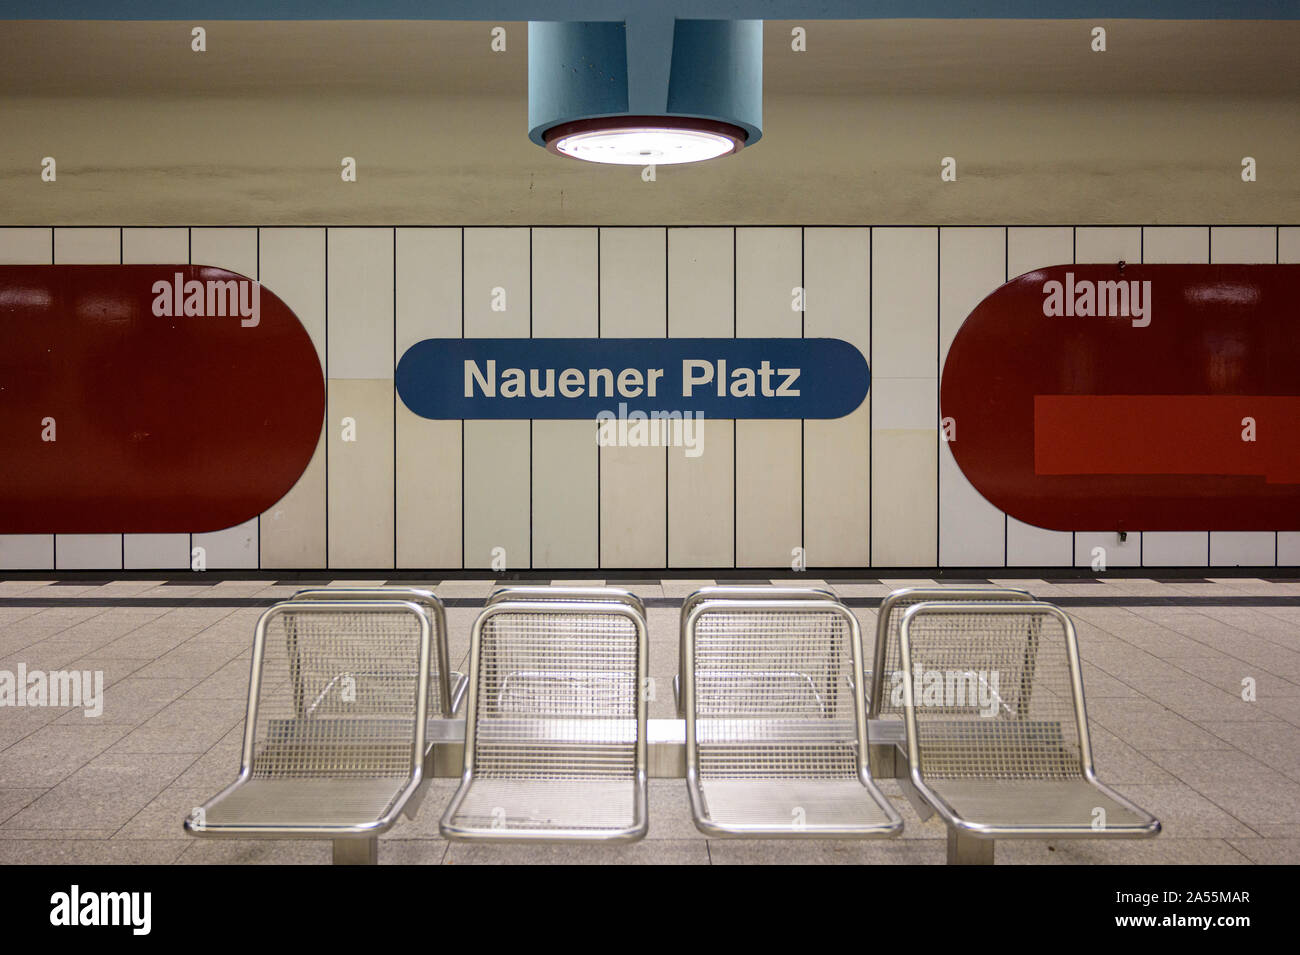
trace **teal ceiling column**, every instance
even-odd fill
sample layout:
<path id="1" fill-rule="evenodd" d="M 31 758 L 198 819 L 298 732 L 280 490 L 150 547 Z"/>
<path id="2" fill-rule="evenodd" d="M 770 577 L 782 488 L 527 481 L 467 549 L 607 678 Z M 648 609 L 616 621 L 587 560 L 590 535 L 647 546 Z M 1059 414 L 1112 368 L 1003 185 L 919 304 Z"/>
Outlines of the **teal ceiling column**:
<path id="1" fill-rule="evenodd" d="M 590 161 L 635 165 L 691 162 L 730 154 L 755 143 L 762 135 L 762 22 L 757 20 L 681 20 L 647 13 L 621 22 L 529 22 L 529 136 L 536 143 L 556 153 Z"/>

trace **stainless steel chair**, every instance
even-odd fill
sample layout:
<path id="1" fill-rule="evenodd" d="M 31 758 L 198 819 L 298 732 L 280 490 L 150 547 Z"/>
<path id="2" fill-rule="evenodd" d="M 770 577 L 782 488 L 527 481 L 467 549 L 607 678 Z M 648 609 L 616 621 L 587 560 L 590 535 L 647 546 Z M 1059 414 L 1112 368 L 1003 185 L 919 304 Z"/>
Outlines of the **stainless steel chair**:
<path id="1" fill-rule="evenodd" d="M 687 622 L 693 609 L 705 600 L 814 600 L 837 601 L 836 596 L 828 590 L 816 588 L 800 588 L 769 585 L 721 585 L 703 587 L 687 596 L 682 603 L 679 626 L 679 669 L 673 680 L 673 689 L 678 719 L 685 719 L 685 707 L 681 685 L 685 662 L 685 650 L 687 638 Z"/>
<path id="2" fill-rule="evenodd" d="M 1026 591 L 997 588 L 920 587 L 896 589 L 883 599 L 878 610 L 872 666 L 868 674 L 868 719 L 877 719 L 883 715 L 902 718 L 904 711 L 901 686 L 902 672 L 900 663 L 899 634 L 903 615 L 914 605 L 928 601 L 962 602 L 969 601 L 1033 601 L 1034 597 Z"/>
<path id="3" fill-rule="evenodd" d="M 522 585 L 497 589 L 488 598 L 484 606 L 491 606 L 504 601 L 545 601 L 554 600 L 569 601 L 625 603 L 635 609 L 644 617 L 646 613 L 643 601 L 632 592 L 622 588 L 608 587 L 578 587 Z"/>
<path id="4" fill-rule="evenodd" d="M 1071 620 L 1061 609 L 1044 602 L 925 602 L 907 609 L 900 630 L 904 707 L 912 786 L 948 825 L 948 862 L 992 864 L 996 838 L 1135 838 L 1155 836 L 1161 827 L 1157 819 L 1097 780 L 1092 760 L 1076 636 Z"/>
<path id="5" fill-rule="evenodd" d="M 433 626 L 430 716 L 453 718 L 459 710 L 469 682 L 464 674 L 450 669 L 446 615 L 442 601 L 430 590 L 411 588 L 340 588 L 329 587 L 304 589 L 295 593 L 291 599 L 295 601 L 314 600 L 393 600 L 414 602 L 424 608 Z"/>
<path id="6" fill-rule="evenodd" d="M 688 618 L 684 668 L 687 784 L 695 825 L 706 834 L 774 838 L 859 838 L 896 836 L 902 829 L 902 818 L 873 784 L 866 761 L 867 728 L 863 698 L 853 679 L 863 663 L 860 627 L 851 611 L 837 602 L 822 600 L 746 600 L 697 601 Z"/>
<path id="7" fill-rule="evenodd" d="M 379 834 L 391 827 L 402 810 L 413 816 L 422 782 L 433 628 L 425 607 L 410 601 L 342 601 L 288 601 L 269 608 L 257 622 L 240 770 L 235 781 L 190 814 L 184 823 L 185 832 L 204 837 L 273 838 L 291 837 L 334 840 L 334 863 L 376 863 Z"/>
<path id="8" fill-rule="evenodd" d="M 465 754 L 461 784 L 442 817 L 440 830 L 448 839 L 494 841 L 636 841 L 647 833 L 647 756 L 645 684 L 647 671 L 647 627 L 644 616 L 628 603 L 547 600 L 527 601 L 503 600 L 485 608 L 475 624 L 472 638 Z"/>

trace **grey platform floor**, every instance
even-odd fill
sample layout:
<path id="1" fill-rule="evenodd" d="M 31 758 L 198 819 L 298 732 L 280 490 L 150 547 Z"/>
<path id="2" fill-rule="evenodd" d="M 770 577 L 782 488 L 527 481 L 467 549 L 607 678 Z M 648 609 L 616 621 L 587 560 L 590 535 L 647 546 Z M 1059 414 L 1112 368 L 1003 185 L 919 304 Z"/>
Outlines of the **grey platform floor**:
<path id="1" fill-rule="evenodd" d="M 238 764 L 253 628 L 261 606 L 211 605 L 211 597 L 282 598 L 302 584 L 229 580 L 210 586 L 163 585 L 161 579 L 113 582 L 0 581 L 0 668 L 103 670 L 106 688 L 103 715 L 88 719 L 80 710 L 0 707 L 0 863 L 327 863 L 331 848 L 324 842 L 195 840 L 181 832 L 182 816 L 232 779 Z M 1081 583 L 995 578 L 992 582 L 1023 587 L 1044 598 L 1067 597 L 1079 632 L 1096 761 L 1100 777 L 1163 819 L 1164 833 L 1143 842 L 1001 841 L 998 863 L 1300 863 L 1300 584 L 1237 577 L 1172 583 L 1130 578 Z M 532 847 L 449 844 L 437 835 L 438 817 L 456 781 L 437 779 L 415 822 L 404 820 L 381 841 L 381 863 L 943 863 L 945 828 L 935 820 L 921 824 L 891 780 L 880 782 L 906 819 L 904 836 L 888 842 L 786 842 L 707 839 L 693 827 L 682 780 L 652 780 L 648 839 L 626 847 Z M 676 669 L 677 609 L 652 605 L 650 667 L 658 689 L 651 716 L 672 716 L 671 679 Z M 474 605 L 448 609 L 452 660 L 465 669 Z M 917 581 L 823 582 L 800 577 L 798 584 L 828 586 L 849 598 L 872 598 Z M 437 592 L 462 604 L 478 603 L 495 585 L 488 579 L 434 582 Z M 679 599 L 711 579 L 646 581 L 627 585 L 645 597 Z M 859 607 L 865 635 L 874 632 L 874 609 Z M 1246 679 L 1255 682 L 1256 701 L 1241 699 Z"/>

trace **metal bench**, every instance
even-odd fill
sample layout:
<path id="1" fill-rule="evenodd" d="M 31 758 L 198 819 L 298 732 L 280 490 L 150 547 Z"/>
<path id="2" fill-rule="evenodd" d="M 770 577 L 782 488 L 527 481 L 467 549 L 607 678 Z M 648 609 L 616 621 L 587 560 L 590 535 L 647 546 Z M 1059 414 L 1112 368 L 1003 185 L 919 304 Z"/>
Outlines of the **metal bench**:
<path id="1" fill-rule="evenodd" d="M 896 836 L 902 829 L 902 818 L 872 782 L 866 760 L 867 728 L 863 698 L 853 678 L 863 664 L 860 627 L 851 611 L 837 602 L 822 600 L 708 600 L 696 603 L 687 620 L 684 669 L 687 786 L 696 828 L 713 836 L 860 838 Z"/>
<path id="2" fill-rule="evenodd" d="M 918 795 L 947 822 L 949 864 L 992 864 L 996 838 L 1136 838 L 1154 836 L 1161 829 L 1158 820 L 1097 780 L 1091 754 L 1076 636 L 1071 620 L 1061 609 L 1044 602 L 925 602 L 907 609 L 900 630 L 902 685 L 911 781 Z"/>
<path id="3" fill-rule="evenodd" d="M 901 686 L 902 673 L 900 664 L 899 631 L 903 616 L 910 607 L 925 601 L 1034 601 L 1033 596 L 1026 591 L 1000 588 L 917 587 L 894 590 L 883 599 L 878 610 L 871 667 L 866 673 L 868 717 L 872 721 L 884 717 L 902 722 L 904 711 Z M 906 753 L 900 751 L 903 741 L 901 727 L 895 741 L 880 739 L 872 744 L 869 756 L 871 769 L 876 778 L 901 778 L 904 783 L 904 789 L 915 806 L 918 801 L 915 794 L 907 791 L 907 777 L 906 766 L 899 765 Z"/>
<path id="4" fill-rule="evenodd" d="M 448 839 L 494 841 L 634 841 L 644 837 L 648 827 L 646 717 L 647 627 L 644 615 L 627 603 L 579 601 L 502 601 L 485 608 L 473 627 L 463 780 L 441 819 L 440 830 Z"/>
<path id="5" fill-rule="evenodd" d="M 705 586 L 687 596 L 682 603 L 679 627 L 679 669 L 673 680 L 673 690 L 678 719 L 685 719 L 685 706 L 681 686 L 681 675 L 684 671 L 687 634 L 687 621 L 695 607 L 707 600 L 814 600 L 837 601 L 837 597 L 829 591 L 817 588 L 799 588 L 768 585 Z"/>
<path id="6" fill-rule="evenodd" d="M 413 817 L 422 791 L 433 626 L 425 608 L 411 601 L 342 601 L 288 601 L 267 609 L 256 625 L 241 765 L 235 781 L 190 814 L 184 822 L 185 832 L 205 837 L 332 839 L 334 863 L 377 863 L 378 835 L 390 828 L 402 811 Z"/>
<path id="7" fill-rule="evenodd" d="M 295 593 L 291 599 L 295 601 L 312 600 L 396 600 L 416 603 L 425 609 L 433 625 L 432 667 L 430 685 L 431 697 L 429 711 L 431 716 L 454 717 L 464 698 L 468 683 L 465 675 L 450 668 L 448 646 L 448 632 L 445 609 L 441 600 L 430 590 L 411 588 L 330 588 L 305 589 Z"/>
<path id="8" fill-rule="evenodd" d="M 577 587 L 522 585 L 497 589 L 488 598 L 484 606 L 491 606 L 504 601 L 547 601 L 551 600 L 614 603 L 624 603 L 634 608 L 644 617 L 646 613 L 644 603 L 637 595 L 625 589 L 612 587 Z"/>

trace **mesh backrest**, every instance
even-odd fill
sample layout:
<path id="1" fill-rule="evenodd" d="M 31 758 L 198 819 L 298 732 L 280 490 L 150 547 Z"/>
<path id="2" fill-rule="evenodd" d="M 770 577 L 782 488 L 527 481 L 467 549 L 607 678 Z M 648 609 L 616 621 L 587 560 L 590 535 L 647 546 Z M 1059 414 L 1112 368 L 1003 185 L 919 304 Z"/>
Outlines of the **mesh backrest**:
<path id="1" fill-rule="evenodd" d="M 271 779 L 351 776 L 404 777 L 412 773 L 421 639 L 421 618 L 416 612 L 328 609 L 321 611 L 273 611 L 266 623 L 251 761 L 254 778 Z"/>
<path id="2" fill-rule="evenodd" d="M 915 704 L 916 741 L 921 775 L 927 778 L 1070 779 L 1083 775 L 1083 760 L 1065 625 L 1052 610 L 1012 611 L 977 605 L 954 612 L 918 607 L 906 620 Z"/>
<path id="3" fill-rule="evenodd" d="M 626 613 L 572 611 L 543 613 L 511 610 L 507 601 L 481 619 L 475 690 L 473 772 L 478 776 L 590 779 L 630 778 L 635 775 L 638 731 L 639 646 L 638 627 Z"/>
<path id="4" fill-rule="evenodd" d="M 705 603 L 692 628 L 693 671 L 686 678 L 693 680 L 696 745 L 699 777 L 852 777 L 857 771 L 852 625 L 843 612 L 829 604 L 824 608 L 765 610 L 712 609 Z"/>
<path id="5" fill-rule="evenodd" d="M 313 600 L 329 600 L 366 601 L 379 599 L 396 600 L 415 603 L 425 609 L 432 632 L 432 646 L 430 656 L 429 713 L 451 716 L 450 699 L 443 700 L 444 690 L 450 698 L 450 687 L 443 688 L 441 671 L 448 654 L 444 607 L 439 598 L 430 591 L 407 588 L 361 588 L 332 587 L 307 589 L 295 592 L 292 601 Z"/>
<path id="6" fill-rule="evenodd" d="M 586 587 L 526 586 L 505 588 L 492 592 L 486 603 L 487 607 L 505 601 L 586 603 L 621 603 L 635 608 L 639 613 L 644 614 L 644 605 L 642 600 L 631 592 L 617 588 Z"/>
<path id="7" fill-rule="evenodd" d="M 880 715 L 903 716 L 903 705 L 899 688 L 901 675 L 899 632 L 904 613 L 915 605 L 927 601 L 1032 601 L 1034 597 L 1023 591 L 986 588 L 979 589 L 907 588 L 892 592 L 882 603 L 877 621 L 875 660 L 880 661 L 879 644 L 884 641 L 884 662 L 872 676 L 870 699 L 870 714 L 873 718 Z"/>

